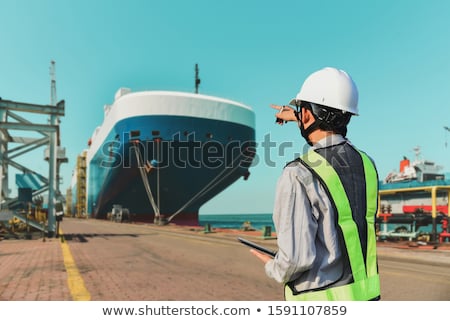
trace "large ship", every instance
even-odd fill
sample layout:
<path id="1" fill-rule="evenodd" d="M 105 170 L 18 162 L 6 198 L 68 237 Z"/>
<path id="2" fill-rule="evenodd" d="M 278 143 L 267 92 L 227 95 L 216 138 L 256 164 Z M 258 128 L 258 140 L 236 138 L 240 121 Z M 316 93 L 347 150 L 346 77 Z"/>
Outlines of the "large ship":
<path id="1" fill-rule="evenodd" d="M 126 209 L 128 215 L 135 221 L 151 221 L 162 224 L 170 222 L 181 224 L 198 224 L 198 213 L 201 206 L 240 178 L 247 179 L 249 175 L 249 168 L 255 155 L 255 113 L 249 106 L 227 99 L 194 93 L 167 91 L 149 91 L 133 92 L 125 87 L 117 91 L 113 104 L 104 106 L 104 123 L 95 129 L 88 143 L 88 148 L 79 157 L 80 164 L 74 173 L 70 194 L 72 215 L 84 215 L 97 218 L 106 218 L 110 215 Z"/>
<path id="2" fill-rule="evenodd" d="M 386 236 L 393 235 L 399 236 L 403 235 L 412 237 L 421 234 L 421 229 L 429 231 L 435 234 L 441 232 L 436 228 L 443 220 L 448 220 L 450 191 L 450 180 L 443 171 L 443 167 L 434 162 L 421 157 L 420 147 L 414 147 L 415 159 L 411 160 L 405 157 L 400 161 L 399 170 L 390 172 L 379 185 L 379 210 L 376 222 L 384 224 L 384 231 L 380 232 Z M 398 225 L 393 233 L 386 230 L 386 224 Z M 444 222 L 445 228 L 448 222 Z"/>

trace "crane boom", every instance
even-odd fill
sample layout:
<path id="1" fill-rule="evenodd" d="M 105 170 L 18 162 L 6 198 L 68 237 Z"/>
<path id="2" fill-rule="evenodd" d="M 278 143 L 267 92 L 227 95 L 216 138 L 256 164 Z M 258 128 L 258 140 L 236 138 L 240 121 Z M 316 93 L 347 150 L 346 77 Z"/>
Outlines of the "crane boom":
<path id="1" fill-rule="evenodd" d="M 444 126 L 444 128 L 445 130 L 450 132 L 450 127 L 446 126 Z M 447 143 L 447 134 L 446 137 L 445 145 L 446 149 L 448 144 Z"/>

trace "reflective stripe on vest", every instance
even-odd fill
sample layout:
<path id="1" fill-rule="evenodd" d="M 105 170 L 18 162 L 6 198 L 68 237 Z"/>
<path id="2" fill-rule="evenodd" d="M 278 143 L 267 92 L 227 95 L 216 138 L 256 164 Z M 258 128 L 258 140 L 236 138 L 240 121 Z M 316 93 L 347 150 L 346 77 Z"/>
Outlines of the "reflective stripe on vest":
<path id="1" fill-rule="evenodd" d="M 326 159 L 312 150 L 300 157 L 302 161 L 312 169 L 322 180 L 328 190 L 332 200 L 336 207 L 338 219 L 338 223 L 342 231 L 348 254 L 349 260 L 354 282 L 343 286 L 333 287 L 323 290 L 305 292 L 295 295 L 289 286 L 285 285 L 285 300 L 312 301 L 345 300 L 370 300 L 380 296 L 380 291 L 379 276 L 377 271 L 376 252 L 376 241 L 375 236 L 374 223 L 377 205 L 377 193 L 378 189 L 377 174 L 373 164 L 366 154 L 359 152 L 363 161 L 366 185 L 366 196 L 367 204 L 366 208 L 367 234 L 367 245 L 366 264 L 364 264 L 363 253 L 356 223 L 353 219 L 350 205 L 341 181 L 338 175 L 332 166 L 328 163 Z"/>

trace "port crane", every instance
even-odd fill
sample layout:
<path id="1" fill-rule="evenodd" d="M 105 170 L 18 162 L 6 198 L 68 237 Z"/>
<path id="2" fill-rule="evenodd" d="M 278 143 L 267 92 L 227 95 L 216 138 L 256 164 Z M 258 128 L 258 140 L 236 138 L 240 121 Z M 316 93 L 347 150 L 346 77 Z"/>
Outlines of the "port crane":
<path id="1" fill-rule="evenodd" d="M 446 126 L 444 126 L 444 128 L 445 130 L 450 132 L 450 127 Z M 445 142 L 445 147 L 447 147 L 447 139 Z"/>

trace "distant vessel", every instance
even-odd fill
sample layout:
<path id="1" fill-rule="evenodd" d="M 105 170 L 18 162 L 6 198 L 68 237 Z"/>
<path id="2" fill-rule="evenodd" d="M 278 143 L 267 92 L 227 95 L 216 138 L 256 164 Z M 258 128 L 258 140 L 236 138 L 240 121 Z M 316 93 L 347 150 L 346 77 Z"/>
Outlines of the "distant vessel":
<path id="1" fill-rule="evenodd" d="M 114 211 L 126 208 L 133 220 L 142 221 L 153 221 L 159 223 L 198 224 L 198 213 L 201 206 L 241 177 L 248 179 L 249 169 L 255 154 L 255 114 L 249 106 L 223 98 L 190 93 L 167 91 L 149 91 L 133 92 L 125 87 L 117 91 L 113 104 L 104 106 L 104 123 L 95 129 L 84 155 L 84 166 L 77 167 L 72 183 L 71 192 L 72 211 L 78 211 L 77 215 L 85 214 L 97 218 L 105 218 Z M 86 181 L 79 182 L 84 176 Z"/>
<path id="2" fill-rule="evenodd" d="M 405 157 L 400 162 L 399 171 L 394 171 L 388 174 L 384 180 L 379 184 L 380 204 L 377 218 L 377 222 L 381 222 L 395 224 L 411 224 L 412 227 L 409 232 L 416 233 L 419 227 L 433 224 L 433 230 L 435 230 L 437 224 L 441 222 L 443 217 L 447 217 L 449 212 L 450 180 L 445 178 L 445 174 L 442 172 L 443 167 L 430 160 L 425 160 L 420 157 L 420 147 L 414 148 L 416 159 L 412 161 Z"/>
<path id="3" fill-rule="evenodd" d="M 423 183 L 423 182 L 436 180 L 439 181 L 443 181 L 445 177 L 444 173 L 442 173 L 443 167 L 438 165 L 434 162 L 428 160 L 424 160 L 420 158 L 420 147 L 415 147 L 414 150 L 416 155 L 416 159 L 411 162 L 406 156 L 400 163 L 400 168 L 399 172 L 394 171 L 389 173 L 385 179 L 383 183 L 410 182 L 416 182 Z"/>

